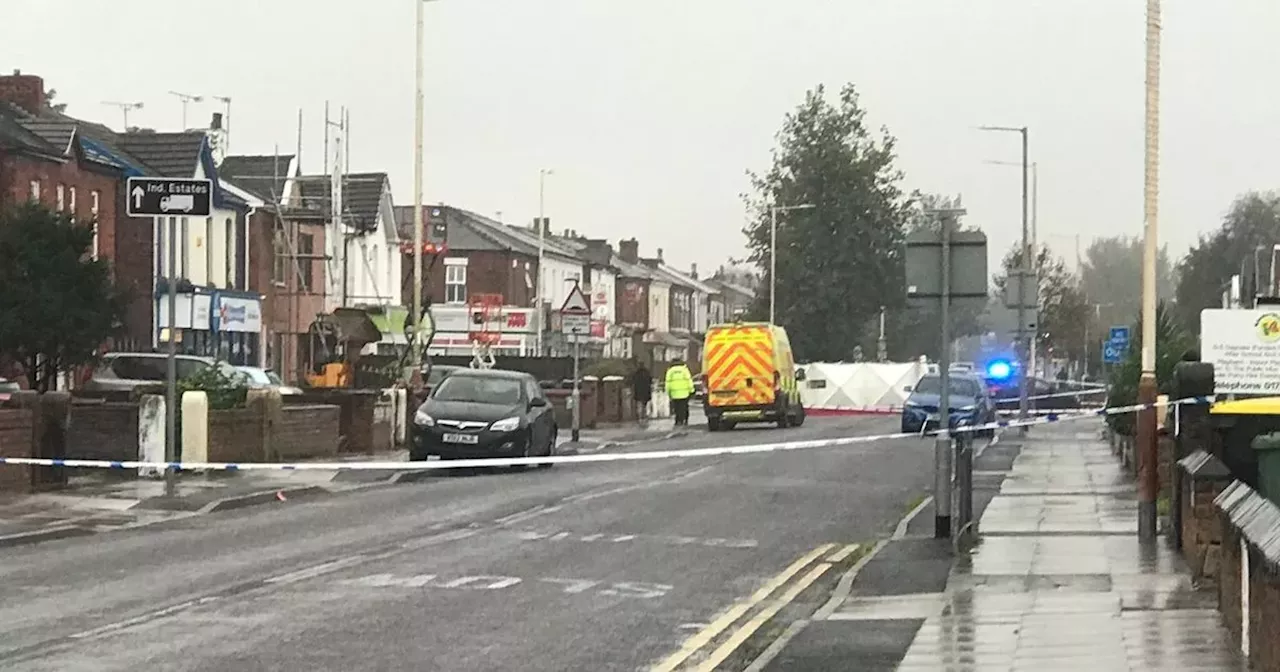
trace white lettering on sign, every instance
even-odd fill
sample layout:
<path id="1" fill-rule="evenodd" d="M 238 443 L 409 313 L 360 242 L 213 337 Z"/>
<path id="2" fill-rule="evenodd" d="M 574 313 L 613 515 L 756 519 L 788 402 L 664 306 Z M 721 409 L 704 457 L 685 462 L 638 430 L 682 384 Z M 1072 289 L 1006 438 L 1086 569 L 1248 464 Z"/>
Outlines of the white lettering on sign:
<path id="1" fill-rule="evenodd" d="M 1206 309 L 1201 312 L 1202 361 L 1214 364 L 1214 394 L 1270 394 L 1280 391 L 1280 310 L 1256 309 Z"/>

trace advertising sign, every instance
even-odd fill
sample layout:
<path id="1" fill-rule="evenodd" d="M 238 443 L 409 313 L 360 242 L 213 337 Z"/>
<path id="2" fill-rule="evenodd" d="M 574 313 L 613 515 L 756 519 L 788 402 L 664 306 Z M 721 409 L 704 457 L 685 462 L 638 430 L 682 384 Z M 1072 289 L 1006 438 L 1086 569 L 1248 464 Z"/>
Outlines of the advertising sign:
<path id="1" fill-rule="evenodd" d="M 1214 364 L 1215 394 L 1280 394 L 1280 310 L 1206 309 L 1201 312 L 1202 361 Z"/>

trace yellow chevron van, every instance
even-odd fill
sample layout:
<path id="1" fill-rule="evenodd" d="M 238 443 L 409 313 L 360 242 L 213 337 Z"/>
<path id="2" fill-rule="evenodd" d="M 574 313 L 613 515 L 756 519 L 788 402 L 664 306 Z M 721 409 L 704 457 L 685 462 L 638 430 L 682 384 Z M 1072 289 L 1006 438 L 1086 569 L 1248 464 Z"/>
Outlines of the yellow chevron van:
<path id="1" fill-rule="evenodd" d="M 775 422 L 779 428 L 801 425 L 805 419 L 794 360 L 787 333 L 781 326 L 765 323 L 734 323 L 712 326 L 706 334 L 702 372 L 705 379 L 705 412 L 710 432 L 733 428 L 738 422 Z"/>

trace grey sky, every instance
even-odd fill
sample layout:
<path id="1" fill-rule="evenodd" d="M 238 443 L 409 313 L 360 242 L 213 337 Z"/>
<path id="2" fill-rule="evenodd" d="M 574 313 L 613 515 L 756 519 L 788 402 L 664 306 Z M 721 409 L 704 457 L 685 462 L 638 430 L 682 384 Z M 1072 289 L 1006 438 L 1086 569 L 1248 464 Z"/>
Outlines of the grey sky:
<path id="1" fill-rule="evenodd" d="M 1075 237 L 1141 232 L 1144 1 L 1099 0 L 441 0 L 428 4 L 426 197 L 524 223 L 536 214 L 538 169 L 553 168 L 546 196 L 553 225 L 611 239 L 637 235 L 646 254 L 661 246 L 670 261 L 713 266 L 742 251 L 744 169 L 764 167 L 781 119 L 814 84 L 857 83 L 874 124 L 886 124 L 898 138 L 907 188 L 963 194 L 973 223 L 982 225 L 1002 251 L 1018 231 L 1018 170 L 982 162 L 1019 159 L 1017 136 L 973 131 L 978 124 L 1030 125 L 1032 157 L 1041 164 L 1040 237 L 1071 259 Z M 73 114 L 120 126 L 120 114 L 100 100 L 143 100 L 147 108 L 131 113 L 131 123 L 170 131 L 180 125 L 181 105 L 167 90 L 232 97 L 232 152 L 293 151 L 297 108 L 304 107 L 304 168 L 320 170 L 323 101 L 352 109 L 352 170 L 387 170 L 400 203 L 412 201 L 413 0 L 223 0 L 215 4 L 185 0 L 6 0 L 0 31 L 0 67 L 42 75 Z M 1212 229 L 1237 193 L 1275 186 L 1280 96 L 1270 82 L 1279 49 L 1273 40 L 1280 4 L 1272 0 L 1165 1 L 1161 235 L 1180 256 L 1202 231 Z M 203 123 L 220 104 L 193 104 L 189 124 Z"/>

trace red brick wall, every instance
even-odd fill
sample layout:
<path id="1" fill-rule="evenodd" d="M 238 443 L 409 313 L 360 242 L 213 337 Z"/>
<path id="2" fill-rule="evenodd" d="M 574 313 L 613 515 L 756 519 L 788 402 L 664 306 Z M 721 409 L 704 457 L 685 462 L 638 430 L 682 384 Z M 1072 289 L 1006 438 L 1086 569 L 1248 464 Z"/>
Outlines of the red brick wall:
<path id="1" fill-rule="evenodd" d="M 449 252 L 446 257 L 467 257 L 467 290 L 469 296 L 477 294 L 503 294 L 505 304 L 524 307 L 532 304 L 536 287 L 537 258 L 502 250 L 492 251 Z M 424 257 L 424 296 L 430 296 L 432 303 L 443 303 L 445 299 L 445 265 L 443 259 L 437 259 L 433 265 Z M 413 254 L 405 254 L 402 265 L 402 300 L 406 306 L 412 305 Z M 526 284 L 526 274 L 533 282 L 533 288 Z"/>
<path id="2" fill-rule="evenodd" d="M 12 74 L 0 76 L 0 100 L 10 102 L 29 112 L 37 113 L 43 110 L 46 104 L 46 99 L 44 83 L 41 77 L 34 75 L 25 75 L 15 70 Z"/>
<path id="3" fill-rule="evenodd" d="M 277 443 L 275 449 L 280 460 L 312 459 L 336 456 L 339 452 L 340 432 L 340 408 L 331 405 L 284 406 L 282 419 L 277 429 Z"/>
<path id="4" fill-rule="evenodd" d="M 1219 481 L 1194 481 L 1189 477 L 1184 476 L 1184 496 L 1182 500 L 1182 540 L 1184 556 L 1196 578 L 1215 580 L 1221 569 L 1223 532 L 1221 517 L 1213 502 L 1226 484 Z"/>
<path id="5" fill-rule="evenodd" d="M 71 161 L 61 163 L 5 153 L 0 158 L 0 206 L 29 200 L 31 181 L 38 180 L 41 184 L 40 202 L 51 208 L 57 208 L 57 185 L 64 186 L 64 207 L 71 209 L 71 187 L 76 190 L 75 217 L 86 222 L 92 219 L 92 194 L 96 191 L 99 197 L 97 224 L 99 257 L 110 261 L 117 285 L 128 291 L 131 299 L 125 319 L 125 336 L 147 347 L 151 344 L 152 284 L 152 224 L 150 219 L 131 219 L 124 217 L 124 184 L 118 173 Z"/>
<path id="6" fill-rule="evenodd" d="M 1280 637 L 1276 637 L 1277 628 L 1280 624 L 1280 578 L 1266 565 L 1259 561 L 1253 565 L 1250 592 L 1250 660 L 1255 670 L 1280 670 Z M 1259 560 L 1256 552 L 1253 560 Z"/>
<path id="7" fill-rule="evenodd" d="M 24 409 L 18 410 L 0 409 L 0 455 L 12 457 L 26 457 L 34 454 L 33 445 L 32 411 Z M 12 465 L 0 465 L 0 494 L 26 493 L 32 491 L 32 467 Z"/>
<path id="8" fill-rule="evenodd" d="M 1241 616 L 1241 562 L 1239 540 L 1239 532 L 1229 526 L 1224 526 L 1223 540 L 1221 548 L 1221 562 L 1218 580 L 1218 607 L 1224 624 L 1232 634 L 1235 642 L 1239 643 L 1242 625 Z"/>
<path id="9" fill-rule="evenodd" d="M 263 421 L 261 412 L 248 409 L 235 409 L 231 410 L 209 410 L 208 459 L 215 462 L 265 462 L 265 453 L 263 437 Z"/>
<path id="10" fill-rule="evenodd" d="M 303 354 L 298 351 L 298 335 L 307 333 L 310 325 L 317 315 L 324 312 L 325 263 L 323 259 L 295 259 L 290 256 L 298 254 L 299 249 L 295 241 L 285 252 L 286 275 L 283 282 L 274 281 L 273 276 L 276 255 L 275 238 L 277 222 L 275 214 L 259 211 L 250 219 L 249 289 L 263 294 L 263 316 L 267 331 L 268 366 L 277 368 L 288 382 L 297 382 Z M 313 254 L 323 254 L 325 241 L 323 223 L 284 222 L 285 229 L 292 235 L 308 234 L 313 237 Z M 309 293 L 300 293 L 299 269 L 304 271 L 309 263 L 312 283 Z M 284 334 L 282 351 L 277 353 L 276 334 Z"/>
<path id="11" fill-rule="evenodd" d="M 649 322 L 649 281 L 635 279 L 619 279 L 616 284 L 617 322 L 621 324 L 632 325 L 647 329 Z"/>
<path id="12" fill-rule="evenodd" d="M 69 427 L 66 439 L 66 457 L 82 459 L 133 460 L 138 458 L 138 405 L 127 403 L 78 403 L 71 406 Z"/>

